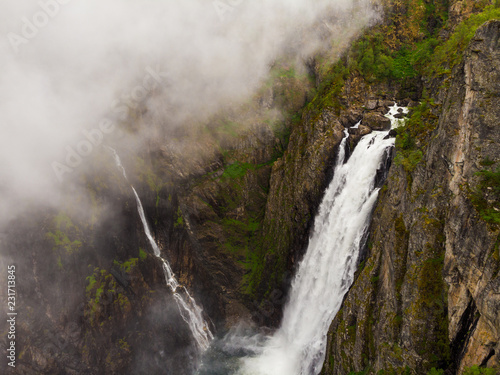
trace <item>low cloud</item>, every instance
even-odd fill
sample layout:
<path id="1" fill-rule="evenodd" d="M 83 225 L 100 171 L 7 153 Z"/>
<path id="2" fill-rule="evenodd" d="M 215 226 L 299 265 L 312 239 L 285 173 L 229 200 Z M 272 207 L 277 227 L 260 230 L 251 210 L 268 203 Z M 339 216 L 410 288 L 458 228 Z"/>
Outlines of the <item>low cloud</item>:
<path id="1" fill-rule="evenodd" d="M 225 105 L 238 102 L 251 95 L 267 75 L 270 64 L 285 52 L 304 57 L 335 39 L 336 28 L 330 23 L 343 18 L 345 27 L 360 31 L 374 16 L 370 0 L 265 0 L 257 1 L 235 0 L 198 0 L 186 1 L 156 0 L 31 0 L 4 4 L 0 19 L 0 50 L 2 74 L 0 80 L 0 224 L 33 204 L 59 205 L 65 179 L 71 179 L 73 169 L 85 163 L 85 157 L 107 140 L 107 135 L 116 136 L 116 124 L 125 118 L 127 109 L 139 105 L 150 109 L 165 127 L 185 126 L 188 121 L 209 116 Z"/>

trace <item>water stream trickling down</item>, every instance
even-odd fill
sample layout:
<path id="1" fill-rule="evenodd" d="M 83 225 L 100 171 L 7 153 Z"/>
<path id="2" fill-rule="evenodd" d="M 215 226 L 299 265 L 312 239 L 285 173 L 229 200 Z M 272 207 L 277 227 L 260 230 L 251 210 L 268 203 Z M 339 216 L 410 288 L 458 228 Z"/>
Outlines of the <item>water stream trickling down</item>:
<path id="1" fill-rule="evenodd" d="M 333 319 L 340 308 L 345 294 L 351 286 L 358 261 L 360 248 L 367 233 L 372 210 L 377 199 L 379 187 L 375 186 L 377 172 L 384 165 L 389 155 L 388 151 L 394 144 L 394 138 L 385 139 L 389 131 L 375 131 L 363 137 L 346 162 L 347 130 L 340 146 L 333 179 L 326 191 L 315 220 L 308 247 L 303 259 L 300 263 L 291 287 L 289 300 L 285 308 L 281 326 L 273 335 L 266 338 L 260 346 L 254 346 L 251 350 L 254 354 L 241 359 L 240 368 L 237 372 L 242 375 L 317 375 L 321 370 L 325 355 L 328 329 Z M 399 123 L 393 115 L 397 113 L 398 107 L 394 105 L 387 116 L 391 119 L 393 128 Z"/>
<path id="2" fill-rule="evenodd" d="M 207 323 L 203 318 L 202 313 L 202 309 L 198 306 L 185 287 L 179 284 L 167 260 L 161 257 L 161 252 L 152 235 L 146 219 L 142 203 L 134 187 L 130 185 L 135 196 L 138 211 L 144 230 L 146 236 L 153 250 L 154 255 L 161 261 L 166 283 L 169 287 L 178 306 L 180 314 L 189 327 L 198 346 L 201 351 L 205 351 L 209 346 L 213 338 L 212 334 Z M 122 173 L 128 183 L 128 179 L 125 170 L 116 151 L 107 145 L 106 147 L 112 154 L 118 168 Z"/>

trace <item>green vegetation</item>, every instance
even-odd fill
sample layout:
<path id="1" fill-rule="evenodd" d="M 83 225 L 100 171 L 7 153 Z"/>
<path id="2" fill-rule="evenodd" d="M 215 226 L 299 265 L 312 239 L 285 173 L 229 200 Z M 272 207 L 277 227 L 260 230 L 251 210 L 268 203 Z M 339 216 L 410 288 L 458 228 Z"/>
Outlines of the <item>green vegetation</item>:
<path id="1" fill-rule="evenodd" d="M 249 252 L 249 246 L 252 246 L 253 240 L 256 233 L 260 227 L 260 223 L 256 220 L 250 217 L 247 221 L 242 221 L 234 219 L 224 218 L 222 221 L 222 226 L 224 230 L 225 238 L 226 239 L 224 245 L 229 252 L 236 255 L 242 255 L 246 256 Z"/>
<path id="2" fill-rule="evenodd" d="M 427 372 L 427 375 L 442 375 L 444 374 L 444 370 L 440 369 L 437 369 L 433 367 L 432 369 L 431 367 L 431 370 Z"/>
<path id="3" fill-rule="evenodd" d="M 118 344 L 121 349 L 127 352 L 130 352 L 130 346 L 125 339 L 125 338 L 118 340 Z"/>
<path id="4" fill-rule="evenodd" d="M 259 166 L 253 164 L 247 163 L 241 163 L 237 161 L 236 162 L 231 164 L 226 167 L 221 177 L 223 179 L 236 179 L 242 177 L 246 174 L 248 170 L 254 170 L 258 168 Z"/>
<path id="5" fill-rule="evenodd" d="M 118 284 L 113 276 L 105 270 L 95 266 L 92 274 L 86 278 L 87 283 L 86 290 L 87 305 L 85 308 L 85 315 L 93 327 L 99 324 L 103 324 L 102 320 L 108 318 L 100 315 L 103 311 L 103 306 L 114 305 L 116 309 L 125 310 L 130 308 L 130 302 L 126 296 L 119 292 Z M 137 258 L 133 258 L 124 263 L 116 262 L 114 263 L 128 273 L 137 262 Z"/>
<path id="6" fill-rule="evenodd" d="M 394 161 L 395 165 L 402 165 L 407 173 L 411 174 L 418 164 L 423 158 L 423 154 L 422 150 L 426 143 L 429 134 L 436 128 L 438 117 L 433 114 L 432 109 L 435 106 L 432 100 L 424 99 L 419 105 L 412 110 L 410 118 L 406 121 L 404 126 L 397 128 L 396 148 L 397 152 Z"/>
<path id="7" fill-rule="evenodd" d="M 340 101 L 340 97 L 345 83 L 345 79 L 347 79 L 349 72 L 342 59 L 331 67 L 320 84 L 316 91 L 316 93 L 313 98 L 306 107 L 306 110 L 314 117 L 318 116 L 324 109 L 331 108 L 338 114 L 343 107 Z"/>
<path id="8" fill-rule="evenodd" d="M 174 228 L 182 228 L 184 225 L 184 221 L 180 207 L 179 206 L 176 212 L 176 220 L 174 224 Z"/>
<path id="9" fill-rule="evenodd" d="M 411 371 L 409 367 L 406 366 L 405 368 L 395 369 L 387 369 L 379 370 L 377 373 L 377 375 L 411 375 Z M 362 374 L 364 373 L 359 373 Z"/>
<path id="10" fill-rule="evenodd" d="M 271 76 L 273 80 L 273 81 L 280 78 L 295 78 L 297 74 L 295 68 L 292 66 L 287 66 L 275 64 L 276 65 L 272 67 L 271 72 Z"/>
<path id="11" fill-rule="evenodd" d="M 366 34 L 352 45 L 348 58 L 348 71 L 356 71 L 368 82 L 374 82 L 389 78 L 401 78 L 406 75 L 415 77 L 416 73 L 410 65 L 408 65 L 405 59 L 406 51 L 404 48 L 395 54 L 396 60 L 391 56 L 391 53 L 384 43 L 384 36 L 379 32 Z"/>
<path id="12" fill-rule="evenodd" d="M 225 120 L 220 122 L 218 128 L 217 126 L 217 131 L 221 134 L 229 135 L 229 136 L 233 137 L 237 137 L 243 126 L 233 121 L 227 120 Z"/>
<path id="13" fill-rule="evenodd" d="M 493 375 L 498 374 L 496 370 L 492 368 L 488 368 L 480 367 L 476 365 L 466 369 L 463 374 L 466 375 Z"/>
<path id="14" fill-rule="evenodd" d="M 52 232 L 49 232 L 45 235 L 49 238 L 53 240 L 54 244 L 53 251 L 57 252 L 62 249 L 68 254 L 72 254 L 80 249 L 82 245 L 81 241 L 77 239 L 72 240 L 69 238 L 70 236 L 74 238 L 79 236 L 80 232 L 78 228 L 74 225 L 71 219 L 65 214 L 61 212 L 55 217 L 54 221 L 56 229 Z"/>
<path id="15" fill-rule="evenodd" d="M 97 269 L 96 267 L 94 274 L 91 274 L 93 275 L 87 277 L 86 280 L 88 283 L 87 287 L 86 288 L 86 293 L 88 296 L 93 289 L 95 285 L 96 281 L 96 273 Z"/>
<path id="16" fill-rule="evenodd" d="M 450 344 L 448 334 L 448 327 L 446 293 L 446 286 L 443 280 L 444 249 L 434 249 L 429 247 L 425 252 L 433 257 L 424 261 L 418 272 L 417 281 L 419 296 L 413 305 L 416 310 L 412 311 L 412 315 L 417 319 L 430 323 L 427 328 L 429 331 L 428 335 L 419 336 L 417 331 L 412 330 L 412 334 L 415 335 L 415 347 L 420 354 L 425 356 L 430 359 L 430 365 L 436 368 L 446 368 L 449 363 L 450 357 Z"/>
<path id="17" fill-rule="evenodd" d="M 448 17 L 446 2 L 415 0 L 395 1 L 394 15 L 389 14 L 392 24 L 372 28 L 353 43 L 344 59 L 333 65 L 327 73 L 314 98 L 309 105 L 309 110 L 314 109 L 316 114 L 326 107 L 332 107 L 337 113 L 342 107 L 339 99 L 346 79 L 353 75 L 360 75 L 368 83 L 387 81 L 397 81 L 401 82 L 413 79 L 423 75 L 431 77 L 449 74 L 452 68 L 460 62 L 463 57 L 463 52 L 472 38 L 478 27 L 486 21 L 500 17 L 500 10 L 498 4 L 487 6 L 483 12 L 471 16 L 459 25 L 449 39 L 443 42 L 437 36 Z M 404 8 L 413 10 L 409 15 L 401 16 Z M 402 23 L 406 24 L 406 29 L 396 27 Z"/>
<path id="18" fill-rule="evenodd" d="M 62 212 L 60 212 L 54 219 L 54 230 L 45 234 L 45 236 L 54 243 L 52 250 L 56 258 L 56 263 L 59 270 L 63 270 L 65 261 L 68 256 L 74 254 L 79 251 L 83 243 L 78 239 L 81 235 L 79 228 L 75 225 L 73 223 L 69 216 Z"/>
<path id="19" fill-rule="evenodd" d="M 135 168 L 140 179 L 147 184 L 152 191 L 158 194 L 161 189 L 164 185 L 160 177 L 155 174 L 149 163 L 146 163 L 143 158 L 137 157 L 136 162 Z"/>
<path id="20" fill-rule="evenodd" d="M 130 258 L 130 259 L 124 262 L 120 262 L 116 260 L 114 261 L 114 265 L 120 269 L 121 270 L 127 273 L 131 273 L 132 270 L 137 266 L 139 259 L 137 258 Z"/>
<path id="21" fill-rule="evenodd" d="M 147 253 L 141 248 L 139 248 L 139 258 L 141 261 L 146 259 L 147 257 Z"/>
<path id="22" fill-rule="evenodd" d="M 483 12 L 471 16 L 458 25 L 454 32 L 448 40 L 436 47 L 433 54 L 425 68 L 425 73 L 429 76 L 437 76 L 449 73 L 451 69 L 462 61 L 463 57 L 463 52 L 469 44 L 479 26 L 489 20 L 500 18 L 500 11 L 498 2 L 494 5 L 488 6 Z"/>
<path id="23" fill-rule="evenodd" d="M 347 374 L 349 375 L 367 375 L 369 374 L 369 370 L 371 369 L 368 368 L 362 371 L 356 372 L 352 371 Z"/>
<path id="24" fill-rule="evenodd" d="M 470 195 L 471 202 L 474 204 L 482 219 L 492 225 L 496 226 L 500 225 L 500 167 L 497 167 L 495 171 L 483 169 L 475 174 L 480 177 L 480 181 L 477 187 Z M 492 165 L 495 163 L 487 159 L 486 161 L 486 165 Z"/>

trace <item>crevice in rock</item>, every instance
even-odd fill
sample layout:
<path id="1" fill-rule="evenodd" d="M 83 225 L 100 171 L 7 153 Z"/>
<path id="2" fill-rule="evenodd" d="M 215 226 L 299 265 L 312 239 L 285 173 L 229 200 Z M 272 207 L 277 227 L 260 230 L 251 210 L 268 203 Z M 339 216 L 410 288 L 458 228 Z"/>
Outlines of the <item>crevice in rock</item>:
<path id="1" fill-rule="evenodd" d="M 481 361 L 480 367 L 485 367 L 490 359 L 495 355 L 495 351 L 492 347 L 489 353 L 482 362 Z"/>
<path id="2" fill-rule="evenodd" d="M 462 316 L 459 323 L 459 329 L 455 338 L 451 344 L 451 356 L 452 360 L 451 369 L 453 374 L 455 374 L 464 355 L 469 341 L 478 323 L 480 316 L 473 298 L 471 298 L 469 303 Z"/>
<path id="3" fill-rule="evenodd" d="M 385 182 L 387 178 L 392 162 L 394 155 L 394 147 L 391 147 L 385 151 L 383 164 L 378 168 L 376 172 L 375 183 L 375 187 L 377 188 L 381 188 Z"/>

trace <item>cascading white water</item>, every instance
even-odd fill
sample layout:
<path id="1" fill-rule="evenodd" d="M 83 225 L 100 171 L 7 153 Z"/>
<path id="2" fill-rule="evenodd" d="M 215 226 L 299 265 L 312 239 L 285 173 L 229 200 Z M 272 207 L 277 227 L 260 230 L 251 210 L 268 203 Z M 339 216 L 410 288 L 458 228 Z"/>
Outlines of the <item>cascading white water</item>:
<path id="1" fill-rule="evenodd" d="M 178 306 L 182 318 L 188 325 L 199 348 L 203 351 L 207 349 L 213 339 L 213 335 L 211 332 L 207 323 L 203 318 L 202 313 L 202 309 L 198 306 L 185 287 L 179 284 L 169 264 L 165 259 L 161 257 L 161 252 L 152 235 L 146 219 L 142 203 L 134 187 L 131 186 L 136 200 L 138 212 L 144 229 L 145 234 L 153 250 L 154 255 L 161 261 L 166 283 L 173 293 L 174 298 Z M 128 180 L 125 170 L 118 155 L 115 150 L 108 146 L 106 146 L 113 155 L 116 164 L 126 180 Z"/>
<path id="2" fill-rule="evenodd" d="M 347 132 L 339 148 L 338 161 L 334 171 L 334 177 L 325 194 L 314 223 L 314 229 L 306 252 L 291 286 L 289 301 L 285 308 L 281 327 L 259 348 L 256 356 L 243 358 L 239 374 L 245 375 L 317 375 L 321 370 L 325 355 L 328 328 L 340 308 L 344 296 L 352 284 L 358 259 L 361 242 L 367 230 L 372 209 L 377 198 L 379 189 L 374 186 L 377 172 L 386 157 L 386 150 L 394 145 L 394 138 L 383 139 L 389 133 L 375 131 L 361 139 L 346 163 L 344 164 Z M 395 127 L 399 121 L 393 117 L 398 107 L 394 105 L 388 116 Z"/>

